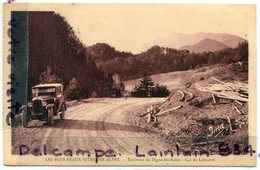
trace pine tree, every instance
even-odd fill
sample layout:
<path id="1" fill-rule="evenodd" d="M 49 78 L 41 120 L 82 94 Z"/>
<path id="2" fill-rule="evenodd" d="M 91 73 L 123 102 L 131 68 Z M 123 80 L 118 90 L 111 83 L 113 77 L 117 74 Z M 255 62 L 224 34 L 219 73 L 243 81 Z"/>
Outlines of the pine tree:
<path id="1" fill-rule="evenodd" d="M 62 83 L 62 81 L 59 77 L 54 74 L 52 74 L 52 70 L 50 66 L 47 66 L 47 70 L 41 73 L 39 79 L 39 83 L 43 84 L 50 83 Z"/>
<path id="2" fill-rule="evenodd" d="M 151 97 L 152 95 L 152 89 L 154 86 L 154 82 L 152 80 L 151 76 L 145 75 L 143 79 L 141 80 L 139 85 L 135 86 L 134 91 L 132 93 L 133 96 L 138 97 Z"/>

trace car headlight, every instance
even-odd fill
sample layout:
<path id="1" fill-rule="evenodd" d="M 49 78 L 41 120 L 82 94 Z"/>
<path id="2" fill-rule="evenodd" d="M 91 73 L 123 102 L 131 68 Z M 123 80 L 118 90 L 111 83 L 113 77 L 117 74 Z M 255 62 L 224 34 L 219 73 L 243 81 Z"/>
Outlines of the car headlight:
<path id="1" fill-rule="evenodd" d="M 42 101 L 42 105 L 45 106 L 47 105 L 47 102 L 46 101 Z"/>

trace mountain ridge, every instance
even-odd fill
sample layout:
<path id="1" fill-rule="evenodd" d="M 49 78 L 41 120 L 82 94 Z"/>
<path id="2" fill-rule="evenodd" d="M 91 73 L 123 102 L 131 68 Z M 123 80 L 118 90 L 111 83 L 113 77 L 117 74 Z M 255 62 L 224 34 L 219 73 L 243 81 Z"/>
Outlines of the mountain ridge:
<path id="1" fill-rule="evenodd" d="M 184 46 L 178 49 L 185 50 L 183 49 L 188 50 L 191 52 L 197 53 L 208 52 L 213 52 L 221 50 L 228 48 L 231 48 L 226 45 L 218 41 L 207 38 L 205 39 L 204 39 L 195 44 L 191 45 Z"/>
<path id="2" fill-rule="evenodd" d="M 226 45 L 231 48 L 234 48 L 238 46 L 238 44 L 246 41 L 247 40 L 239 36 L 233 34 L 221 33 L 202 32 L 198 32 L 198 33 L 191 34 L 177 33 L 173 33 L 165 37 L 154 41 L 143 46 L 147 49 L 153 45 L 156 44 L 160 46 L 171 48 L 175 48 L 176 49 L 180 48 L 184 46 L 191 45 L 195 44 L 202 40 L 207 38 L 218 41 Z"/>

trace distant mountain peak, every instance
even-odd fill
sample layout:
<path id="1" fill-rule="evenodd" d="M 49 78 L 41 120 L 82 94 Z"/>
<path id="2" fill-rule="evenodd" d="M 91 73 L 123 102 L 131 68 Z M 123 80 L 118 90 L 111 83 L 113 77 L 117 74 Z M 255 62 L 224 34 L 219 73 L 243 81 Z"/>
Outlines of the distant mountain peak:
<path id="1" fill-rule="evenodd" d="M 209 38 L 206 38 L 202 40 L 197 43 L 198 44 L 211 43 L 216 43 L 221 44 L 226 47 L 228 47 L 228 46 L 220 42 Z"/>
<path id="2" fill-rule="evenodd" d="M 212 52 L 222 50 L 230 47 L 228 47 L 228 46 L 218 41 L 210 39 L 211 38 L 206 38 L 193 45 L 184 46 L 179 49 L 182 49 L 189 50 L 189 51 L 197 53 L 205 52 L 210 51 Z"/>

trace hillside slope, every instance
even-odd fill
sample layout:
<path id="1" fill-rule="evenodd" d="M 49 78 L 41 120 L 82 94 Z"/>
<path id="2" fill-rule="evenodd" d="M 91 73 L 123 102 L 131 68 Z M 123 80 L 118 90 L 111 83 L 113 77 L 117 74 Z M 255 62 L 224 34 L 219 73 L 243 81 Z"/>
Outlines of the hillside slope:
<path id="1" fill-rule="evenodd" d="M 194 82 L 201 81 L 200 79 L 207 79 L 211 77 L 212 76 L 221 77 L 221 79 L 226 80 L 238 80 L 244 82 L 248 81 L 247 80 L 247 73 L 245 72 L 238 72 L 240 73 L 232 72 L 228 71 L 237 64 L 234 64 L 226 65 L 219 64 L 214 66 L 204 67 L 192 70 L 182 71 L 169 72 L 169 73 L 156 74 L 151 76 L 155 84 L 158 83 L 164 85 L 166 85 L 169 90 L 172 91 L 185 87 L 185 84 Z M 126 90 L 128 91 L 132 91 L 134 87 L 134 86 L 138 84 L 142 78 L 138 78 L 140 79 L 136 79 L 125 81 L 124 80 Z"/>
<path id="2" fill-rule="evenodd" d="M 163 106 L 159 108 L 159 113 L 168 112 L 157 117 L 156 122 L 152 121 L 148 124 L 148 116 L 141 116 L 147 113 L 147 109 L 156 108 L 156 105 L 147 107 L 135 113 L 135 118 L 138 119 L 138 124 L 143 127 L 156 131 L 172 143 L 175 143 L 179 145 L 181 149 L 204 149 L 208 151 L 212 154 L 218 154 L 218 147 L 221 142 L 226 142 L 230 145 L 237 143 L 244 147 L 248 145 L 248 106 L 247 102 L 237 102 L 232 100 L 215 97 L 216 103 L 214 101 L 211 93 L 201 91 L 197 88 L 198 84 L 203 87 L 208 86 L 211 84 L 219 84 L 219 82 L 211 78 L 212 77 L 227 83 L 233 83 L 240 82 L 247 84 L 248 82 L 247 70 L 240 71 L 242 67 L 237 64 L 233 64 L 229 65 L 220 65 L 212 67 L 207 67 L 189 71 L 185 71 L 170 75 L 153 75 L 154 80 L 159 80 L 159 76 L 162 84 L 175 81 L 174 76 L 180 76 L 180 80 L 177 87 L 171 86 L 171 95 L 166 101 L 166 98 Z M 184 100 L 180 100 L 181 95 L 177 90 L 182 90 L 186 94 Z M 189 97 L 188 93 L 192 93 L 194 97 L 188 100 Z M 180 108 L 172 111 L 171 109 L 178 107 Z"/>

